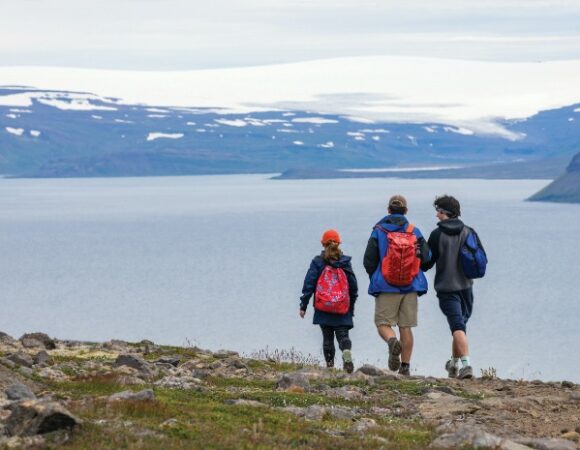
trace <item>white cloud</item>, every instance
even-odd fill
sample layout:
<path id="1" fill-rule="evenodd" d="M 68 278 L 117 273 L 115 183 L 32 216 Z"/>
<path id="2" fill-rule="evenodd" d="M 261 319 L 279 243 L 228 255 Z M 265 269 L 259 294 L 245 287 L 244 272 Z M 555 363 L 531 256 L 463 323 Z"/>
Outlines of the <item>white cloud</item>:
<path id="1" fill-rule="evenodd" d="M 236 66 L 334 57 L 388 54 L 510 60 L 560 59 L 580 57 L 579 35 L 580 3 L 576 0 L 493 0 L 479 1 L 453 0 L 382 0 L 214 0 L 210 2 L 198 0 L 53 0 L 47 1 L 3 1 L 0 17 L 0 59 L 3 65 L 25 64 L 160 69 Z"/>

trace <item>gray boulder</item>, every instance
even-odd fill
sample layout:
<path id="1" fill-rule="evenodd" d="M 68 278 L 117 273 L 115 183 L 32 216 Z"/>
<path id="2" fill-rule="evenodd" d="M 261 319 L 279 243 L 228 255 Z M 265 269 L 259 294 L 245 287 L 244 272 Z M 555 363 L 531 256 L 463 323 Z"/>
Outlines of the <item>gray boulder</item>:
<path id="1" fill-rule="evenodd" d="M 116 369 L 118 367 L 125 366 L 130 367 L 136 369 L 144 375 L 149 376 L 153 375 L 153 371 L 151 365 L 146 361 L 142 358 L 136 355 L 128 354 L 119 355 L 113 365 Z"/>
<path id="2" fill-rule="evenodd" d="M 51 359 L 49 354 L 44 350 L 43 350 L 39 352 L 34 356 L 33 361 L 35 365 L 48 363 Z"/>
<path id="3" fill-rule="evenodd" d="M 33 375 L 33 371 L 32 368 L 23 366 L 21 366 L 18 370 L 18 372 L 24 376 L 29 378 Z"/>
<path id="4" fill-rule="evenodd" d="M 568 440 L 555 438 L 521 438 L 516 441 L 521 444 L 526 445 L 538 450 L 575 450 L 578 448 L 574 442 Z"/>
<path id="5" fill-rule="evenodd" d="M 306 407 L 304 411 L 304 417 L 309 420 L 322 420 L 322 419 L 327 412 L 327 408 L 324 407 L 319 405 L 312 405 L 307 407 Z"/>
<path id="6" fill-rule="evenodd" d="M 258 407 L 267 407 L 269 406 L 261 402 L 253 400 L 241 399 L 229 399 L 224 402 L 229 405 L 245 406 Z"/>
<path id="7" fill-rule="evenodd" d="M 0 358 L 0 364 L 11 369 L 14 369 L 19 366 L 15 363 L 11 360 L 5 357 L 6 358 Z"/>
<path id="8" fill-rule="evenodd" d="M 21 336 L 19 340 L 24 344 L 24 341 L 30 339 L 35 340 L 41 342 L 46 349 L 51 350 L 56 348 L 56 344 L 54 340 L 44 333 L 37 332 L 35 333 L 28 333 Z"/>
<path id="9" fill-rule="evenodd" d="M 101 347 L 106 350 L 111 350 L 125 352 L 129 350 L 129 346 L 127 342 L 122 340 L 114 339 L 111 340 L 102 344 Z"/>
<path id="10" fill-rule="evenodd" d="M 229 367 L 232 367 L 236 369 L 248 369 L 247 365 L 238 357 L 231 357 L 224 360 L 224 364 Z"/>
<path id="11" fill-rule="evenodd" d="M 354 418 L 357 414 L 356 410 L 347 407 L 335 406 L 329 406 L 327 411 L 333 418 L 341 420 L 350 420 Z"/>
<path id="12" fill-rule="evenodd" d="M 506 450 L 524 450 L 530 448 L 525 446 L 489 433 L 482 429 L 474 426 L 465 425 L 459 428 L 454 432 L 441 435 L 431 443 L 430 447 L 439 449 L 474 448 Z"/>
<path id="13" fill-rule="evenodd" d="M 0 331 L 0 343 L 8 343 L 10 344 L 15 342 L 15 341 L 11 336 L 6 333 Z"/>
<path id="14" fill-rule="evenodd" d="M 17 365 L 31 368 L 34 363 L 33 359 L 27 354 L 23 352 L 17 352 L 19 353 L 15 353 L 8 356 L 7 359 L 11 361 Z"/>
<path id="15" fill-rule="evenodd" d="M 179 355 L 176 355 L 172 356 L 164 356 L 160 357 L 156 362 L 155 360 L 155 364 L 168 364 L 174 367 L 177 367 L 180 363 L 182 359 L 183 358 Z"/>
<path id="16" fill-rule="evenodd" d="M 36 399 L 36 395 L 32 392 L 30 388 L 20 383 L 15 383 L 7 388 L 5 391 L 6 397 L 10 400 L 14 401 L 25 400 L 29 400 Z"/>
<path id="17" fill-rule="evenodd" d="M 151 401 L 155 400 L 155 395 L 152 389 L 149 389 L 137 392 L 127 391 L 116 393 L 108 397 L 107 402 L 121 401 Z"/>
<path id="18" fill-rule="evenodd" d="M 351 430 L 358 433 L 363 433 L 373 428 L 377 427 L 377 424 L 375 420 L 370 418 L 362 418 L 358 420 L 352 425 Z"/>
<path id="19" fill-rule="evenodd" d="M 60 404 L 55 402 L 46 402 L 38 400 L 25 400 L 11 404 L 8 408 L 12 413 L 8 418 L 5 425 L 5 433 L 10 436 L 30 436 L 47 433 L 63 429 L 71 429 L 82 423 L 79 419 L 74 416 Z"/>
<path id="20" fill-rule="evenodd" d="M 231 357 L 238 357 L 239 355 L 238 353 L 234 351 L 224 350 L 219 350 L 213 354 L 214 357 L 218 359 L 225 359 Z"/>
<path id="21" fill-rule="evenodd" d="M 356 372 L 359 372 L 369 376 L 382 376 L 387 375 L 385 371 L 372 365 L 368 364 L 364 364 L 363 366 L 359 368 Z"/>
<path id="22" fill-rule="evenodd" d="M 27 349 L 37 349 L 42 348 L 42 349 L 46 348 L 44 344 L 40 341 L 36 339 L 30 338 L 22 338 L 20 341 L 23 347 Z"/>
<path id="23" fill-rule="evenodd" d="M 306 390 L 310 387 L 310 383 L 307 377 L 302 373 L 294 372 L 296 373 L 291 373 L 283 374 L 279 379 L 277 383 L 277 388 L 285 390 L 298 387 Z"/>

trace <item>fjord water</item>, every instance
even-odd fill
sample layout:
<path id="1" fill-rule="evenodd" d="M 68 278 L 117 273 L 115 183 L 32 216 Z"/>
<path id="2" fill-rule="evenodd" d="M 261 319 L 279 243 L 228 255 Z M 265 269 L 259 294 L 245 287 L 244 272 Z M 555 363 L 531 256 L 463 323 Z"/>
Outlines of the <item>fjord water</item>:
<path id="1" fill-rule="evenodd" d="M 478 230 L 491 260 L 486 278 L 475 283 L 475 308 L 468 329 L 475 372 L 492 367 L 504 378 L 580 381 L 580 365 L 576 349 L 580 340 L 578 288 L 580 205 L 524 202 L 526 198 L 548 183 L 536 180 L 410 180 L 384 179 L 273 181 L 264 175 L 145 178 L 28 180 L 0 179 L 0 283 L 0 330 L 19 338 L 23 332 L 42 331 L 59 338 L 102 341 L 116 338 L 134 341 L 144 339 L 167 344 L 195 344 L 209 349 L 228 348 L 247 354 L 263 349 L 295 349 L 322 359 L 320 330 L 311 324 L 311 308 L 303 321 L 298 316 L 298 300 L 309 261 L 320 249 L 319 239 L 324 228 L 335 227 L 342 233 L 344 251 L 352 256 L 360 287 L 352 339 L 356 366 L 366 362 L 386 368 L 386 346 L 379 340 L 373 324 L 374 300 L 365 293 L 369 283 L 361 261 L 372 226 L 384 215 L 387 198 L 395 192 L 408 196 L 410 220 L 427 235 L 437 222 L 431 205 L 435 194 L 451 193 L 462 201 L 464 221 Z M 433 290 L 420 299 L 419 326 L 416 330 L 412 369 L 415 374 L 444 376 L 443 365 L 450 352 L 450 335 Z"/>

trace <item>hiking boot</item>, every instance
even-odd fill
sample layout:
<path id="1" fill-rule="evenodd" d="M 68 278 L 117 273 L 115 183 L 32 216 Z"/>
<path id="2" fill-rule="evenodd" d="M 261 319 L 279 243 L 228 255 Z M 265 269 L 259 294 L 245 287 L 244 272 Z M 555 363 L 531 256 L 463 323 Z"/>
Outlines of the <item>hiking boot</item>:
<path id="1" fill-rule="evenodd" d="M 451 359 L 447 361 L 445 365 L 445 369 L 447 370 L 448 376 L 450 378 L 457 378 L 458 373 L 458 369 L 453 361 Z"/>
<path id="2" fill-rule="evenodd" d="M 401 375 L 406 376 L 410 376 L 410 365 L 406 364 L 408 365 L 401 365 L 398 372 Z"/>
<path id="3" fill-rule="evenodd" d="M 354 365 L 352 361 L 348 362 L 345 361 L 343 364 L 343 368 L 346 372 L 350 374 L 351 373 L 354 371 Z"/>
<path id="4" fill-rule="evenodd" d="M 473 378 L 473 370 L 471 366 L 465 366 L 460 369 L 457 376 L 458 379 L 469 379 Z"/>
<path id="5" fill-rule="evenodd" d="M 326 361 L 326 367 L 329 368 L 334 368 L 334 360 L 329 360 L 331 361 Z"/>
<path id="6" fill-rule="evenodd" d="M 397 371 L 401 366 L 400 354 L 402 349 L 399 340 L 396 338 L 392 338 L 388 340 L 389 355 L 388 364 L 389 369 L 393 371 Z"/>
<path id="7" fill-rule="evenodd" d="M 343 368 L 346 372 L 350 374 L 354 371 L 354 367 L 352 359 L 352 354 L 350 350 L 344 350 L 343 353 Z"/>

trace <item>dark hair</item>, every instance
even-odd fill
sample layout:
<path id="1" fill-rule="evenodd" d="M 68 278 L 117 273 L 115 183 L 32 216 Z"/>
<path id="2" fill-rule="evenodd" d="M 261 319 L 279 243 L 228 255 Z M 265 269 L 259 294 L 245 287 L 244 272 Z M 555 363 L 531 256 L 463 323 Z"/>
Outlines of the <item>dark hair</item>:
<path id="1" fill-rule="evenodd" d="M 404 215 L 406 214 L 408 210 L 406 207 L 398 206 L 389 206 L 388 209 L 389 214 L 399 214 Z"/>
<path id="2" fill-rule="evenodd" d="M 455 197 L 447 195 L 443 195 L 435 198 L 433 205 L 436 209 L 440 209 L 450 218 L 456 218 L 461 215 L 460 204 L 458 200 Z"/>
<path id="3" fill-rule="evenodd" d="M 328 262 L 333 261 L 338 261 L 342 255 L 342 251 L 339 248 L 339 243 L 332 241 L 328 241 L 324 246 L 324 254 L 323 258 Z"/>

